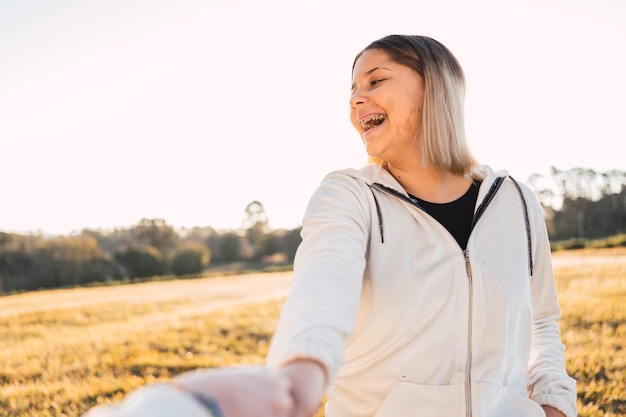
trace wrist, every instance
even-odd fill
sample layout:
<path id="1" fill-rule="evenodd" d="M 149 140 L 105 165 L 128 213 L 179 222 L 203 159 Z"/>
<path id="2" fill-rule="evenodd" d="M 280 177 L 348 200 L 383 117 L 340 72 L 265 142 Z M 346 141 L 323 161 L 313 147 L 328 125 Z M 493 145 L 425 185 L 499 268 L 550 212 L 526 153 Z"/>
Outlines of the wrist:
<path id="1" fill-rule="evenodd" d="M 193 391 L 184 386 L 180 384 L 173 384 L 177 389 L 186 393 L 190 395 L 194 400 L 200 404 L 210 413 L 211 417 L 224 417 L 222 411 L 214 397 L 209 395 Z"/>
<path id="2" fill-rule="evenodd" d="M 288 363 L 280 371 L 290 382 L 291 390 L 291 394 L 296 410 L 295 415 L 314 415 L 319 409 L 321 405 L 326 387 L 328 379 L 326 369 L 319 361 L 307 359 L 298 359 Z"/>

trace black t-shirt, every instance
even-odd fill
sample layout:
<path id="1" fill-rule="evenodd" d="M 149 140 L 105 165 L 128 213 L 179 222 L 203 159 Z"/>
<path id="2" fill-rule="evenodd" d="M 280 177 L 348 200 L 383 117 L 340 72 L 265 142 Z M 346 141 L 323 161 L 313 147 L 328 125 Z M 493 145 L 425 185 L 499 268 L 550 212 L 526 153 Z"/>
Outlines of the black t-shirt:
<path id="1" fill-rule="evenodd" d="M 473 216 L 481 180 L 474 180 L 466 193 L 457 200 L 447 203 L 433 203 L 418 198 L 410 194 L 408 195 L 414 200 L 429 214 L 445 227 L 455 239 L 461 248 L 465 251 L 470 234 Z"/>

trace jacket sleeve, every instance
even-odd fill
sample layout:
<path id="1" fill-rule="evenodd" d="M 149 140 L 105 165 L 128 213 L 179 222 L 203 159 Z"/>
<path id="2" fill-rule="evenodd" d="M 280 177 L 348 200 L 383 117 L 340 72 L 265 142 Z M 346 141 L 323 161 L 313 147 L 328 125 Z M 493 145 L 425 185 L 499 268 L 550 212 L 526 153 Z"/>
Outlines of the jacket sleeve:
<path id="1" fill-rule="evenodd" d="M 347 340 L 354 330 L 360 298 L 366 258 L 366 249 L 369 241 L 370 205 L 363 201 L 372 195 L 366 184 L 342 174 L 336 174 L 326 178 L 310 199 L 303 219 L 302 240 L 297 252 L 294 264 L 294 273 L 289 294 L 283 308 L 268 354 L 267 363 L 270 367 L 279 368 L 296 359 L 314 359 L 325 366 L 329 383 L 333 381 L 339 367 L 343 362 L 343 351 Z"/>
<path id="2" fill-rule="evenodd" d="M 528 205 L 532 234 L 534 265 L 534 272 L 531 283 L 531 292 L 533 308 L 533 333 L 527 383 L 529 396 L 540 405 L 549 405 L 561 411 L 568 417 L 573 417 L 577 416 L 576 395 L 576 382 L 567 374 L 564 355 L 565 347 L 561 341 L 561 335 L 558 322 L 561 316 L 561 311 L 558 301 L 552 265 L 550 246 L 543 211 L 534 193 L 528 188 L 524 186 L 524 192 Z"/>
<path id="3" fill-rule="evenodd" d="M 170 417 L 174 416 L 197 417 L 215 417 L 198 401 L 190 394 L 177 388 L 172 384 L 156 384 L 140 388 L 134 391 L 130 394 L 120 403 L 111 405 L 104 405 L 96 407 L 87 412 L 83 417 Z"/>

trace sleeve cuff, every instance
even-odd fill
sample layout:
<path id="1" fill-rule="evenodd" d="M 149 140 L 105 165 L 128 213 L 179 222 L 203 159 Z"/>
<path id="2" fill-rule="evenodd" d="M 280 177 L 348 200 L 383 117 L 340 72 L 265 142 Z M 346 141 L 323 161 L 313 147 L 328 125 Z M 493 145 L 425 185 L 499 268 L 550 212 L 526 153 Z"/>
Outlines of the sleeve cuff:
<path id="1" fill-rule="evenodd" d="M 542 395 L 534 398 L 535 402 L 541 405 L 550 406 L 564 413 L 566 417 L 577 417 L 578 413 L 575 403 L 573 406 L 569 401 L 559 396 L 549 395 Z"/>
<path id="2" fill-rule="evenodd" d="M 140 388 L 133 392 L 119 404 L 96 407 L 82 417 L 168 417 L 175 416 L 198 417 L 216 417 L 191 394 L 181 390 L 171 384 L 163 383 Z"/>

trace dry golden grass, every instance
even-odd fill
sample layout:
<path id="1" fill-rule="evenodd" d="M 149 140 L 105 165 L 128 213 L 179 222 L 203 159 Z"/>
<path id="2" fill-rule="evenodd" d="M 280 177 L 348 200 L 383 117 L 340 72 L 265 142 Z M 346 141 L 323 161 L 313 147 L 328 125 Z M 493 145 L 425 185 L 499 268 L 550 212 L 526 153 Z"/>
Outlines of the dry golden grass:
<path id="1" fill-rule="evenodd" d="M 77 416 L 96 403 L 115 401 L 137 386 L 163 379 L 191 369 L 262 362 L 290 280 L 290 273 L 276 273 L 220 278 L 138 284 L 125 286 L 49 291 L 0 297 L 0 384 L 0 416 L 22 417 Z"/>
<path id="2" fill-rule="evenodd" d="M 561 324 L 563 340 L 567 347 L 566 356 L 568 370 L 578 382 L 578 401 L 579 415 L 583 417 L 626 416 L 626 248 L 570 251 L 555 254 L 555 272 L 561 305 L 564 313 Z"/>
<path id="3" fill-rule="evenodd" d="M 76 416 L 97 403 L 118 401 L 133 388 L 197 368 L 262 363 L 289 283 L 290 273 L 280 273 L 205 279 L 149 283 L 123 286 L 50 291 L 0 297 L 0 416 L 23 417 Z M 566 351 L 568 371 L 578 380 L 579 411 L 581 417 L 626 416 L 626 248 L 607 250 L 590 250 L 556 253 L 554 259 L 558 290 L 564 314 L 561 324 Z"/>

